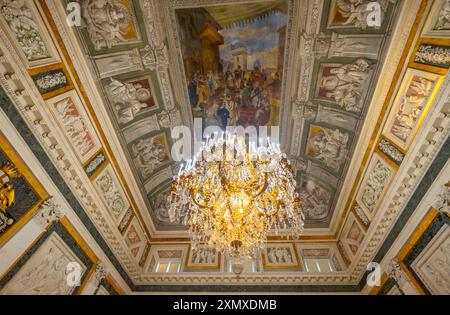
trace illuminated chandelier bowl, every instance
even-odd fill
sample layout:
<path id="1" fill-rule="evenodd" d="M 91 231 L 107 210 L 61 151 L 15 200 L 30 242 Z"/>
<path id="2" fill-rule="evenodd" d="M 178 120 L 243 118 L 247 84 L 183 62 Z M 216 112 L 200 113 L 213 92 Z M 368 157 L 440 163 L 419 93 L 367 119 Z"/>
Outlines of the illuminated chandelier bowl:
<path id="1" fill-rule="evenodd" d="M 279 146 L 272 143 L 267 138 L 266 145 L 257 147 L 252 142 L 248 151 L 244 138 L 227 133 L 221 135 L 216 134 L 203 144 L 195 159 L 182 166 L 177 177 L 173 180 L 169 215 L 172 221 L 182 219 L 189 224 L 194 249 L 201 244 L 207 244 L 223 253 L 229 253 L 232 257 L 247 258 L 255 257 L 258 250 L 264 248 L 268 233 L 272 229 L 279 235 L 298 237 L 303 228 L 303 216 L 298 195 L 295 191 L 296 185 L 291 166 L 285 154 L 281 153 Z"/>

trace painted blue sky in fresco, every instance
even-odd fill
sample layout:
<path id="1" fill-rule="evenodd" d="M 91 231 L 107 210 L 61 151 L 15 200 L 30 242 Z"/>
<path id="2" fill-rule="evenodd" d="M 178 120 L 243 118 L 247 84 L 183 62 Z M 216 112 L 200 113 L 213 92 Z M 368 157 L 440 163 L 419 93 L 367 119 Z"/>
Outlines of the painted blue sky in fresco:
<path id="1" fill-rule="evenodd" d="M 239 43 L 245 46 L 248 50 L 249 55 L 259 52 L 267 51 L 271 49 L 278 48 L 279 35 L 277 30 L 286 24 L 286 15 L 278 12 L 260 20 L 258 19 L 243 26 L 239 26 L 227 29 L 220 30 L 220 32 L 224 38 L 225 44 L 220 48 L 221 59 L 228 60 L 232 59 L 231 54 L 231 45 L 235 45 Z"/>

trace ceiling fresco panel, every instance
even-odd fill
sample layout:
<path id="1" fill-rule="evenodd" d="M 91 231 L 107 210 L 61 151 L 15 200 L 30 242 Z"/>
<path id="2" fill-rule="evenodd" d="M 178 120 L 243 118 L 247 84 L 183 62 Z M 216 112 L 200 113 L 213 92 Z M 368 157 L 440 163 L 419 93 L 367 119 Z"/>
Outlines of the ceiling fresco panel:
<path id="1" fill-rule="evenodd" d="M 332 198 L 326 201 L 328 212 L 322 214 L 320 221 L 307 217 L 306 224 L 307 228 L 327 227 L 332 217 L 356 145 L 371 99 L 380 69 L 384 62 L 384 50 L 390 39 L 386 34 L 393 27 L 394 15 L 398 2 L 386 0 L 381 2 L 382 18 L 380 27 L 367 26 L 367 14 L 365 10 L 369 1 L 361 1 L 353 9 L 351 1 L 343 0 L 324 1 L 319 33 L 310 36 L 314 46 L 313 54 L 307 56 L 312 62 L 307 89 L 307 101 L 296 101 L 297 111 L 294 127 L 301 130 L 300 137 L 290 137 L 290 148 L 299 148 L 291 151 L 297 162 L 302 161 L 297 169 L 300 178 L 317 173 L 319 168 L 333 180 L 329 181 L 334 183 Z"/>
<path id="2" fill-rule="evenodd" d="M 128 49 L 134 45 L 143 43 L 143 38 L 142 34 L 145 29 L 142 25 L 138 3 L 136 0 L 118 0 L 101 2 L 93 0 L 81 0 L 82 15 L 85 26 L 82 31 L 83 35 L 86 39 L 87 46 L 89 50 L 93 55 L 100 54 L 114 50 L 124 50 Z"/>
<path id="3" fill-rule="evenodd" d="M 12 73 L 9 67 L 0 79 L 27 121 L 15 125 L 18 130 L 29 124 L 48 153 L 54 152 L 57 162 L 49 174 L 53 180 L 60 169 L 73 176 L 64 190 L 73 205 L 77 198 L 69 195 L 73 188 L 84 203 L 75 210 L 91 234 L 96 226 L 108 242 L 100 248 L 113 250 L 114 265 L 122 275 L 129 275 L 130 289 L 136 291 L 159 290 L 168 283 L 174 283 L 173 290 L 217 290 L 250 289 L 237 285 L 230 271 L 230 259 L 207 246 L 194 250 L 189 244 L 186 216 L 171 223 L 168 214 L 171 183 L 180 166 L 171 157 L 171 129 L 182 124 L 192 127 L 192 117 L 201 117 L 207 125 L 282 125 L 281 144 L 296 168 L 297 187 L 306 219 L 306 229 L 299 240 L 284 240 L 280 235 L 271 235 L 256 261 L 255 275 L 245 271 L 240 281 L 253 284 L 252 290 L 281 291 L 291 284 L 294 291 L 314 290 L 359 291 L 364 281 L 358 282 L 369 261 L 381 261 L 399 233 L 398 227 L 412 215 L 430 185 L 445 163 L 441 158 L 431 162 L 437 155 L 446 133 L 448 85 L 444 78 L 448 71 L 448 40 L 432 37 L 446 33 L 446 1 L 422 2 L 421 9 L 411 1 L 380 0 L 383 16 L 379 28 L 367 23 L 369 0 L 125 0 L 80 0 L 83 22 L 81 28 L 66 29 L 64 5 L 50 1 L 25 2 L 14 14 L 25 14 L 29 2 L 48 9 L 45 15 L 29 15 L 34 19 L 45 18 L 55 33 L 55 45 L 68 47 L 59 60 L 48 66 L 52 54 L 21 72 Z M 446 287 L 432 285 L 448 245 L 448 228 L 409 259 L 408 266 L 432 292 L 446 292 Z M 178 274 L 157 274 L 159 259 L 176 259 L 181 268 Z M 7 56 L 1 58 L 0 67 L 21 46 L 7 33 L 9 25 L 1 24 L 0 37 L 11 41 Z M 308 268 L 311 260 L 327 260 L 333 273 L 316 274 Z M 11 222 L 11 207 L 0 221 L 16 228 L 20 222 Z M 10 89 L 13 82 L 23 83 L 34 92 Z M 397 24 L 397 14 L 400 10 L 408 16 Z M 94 224 L 83 218 L 84 205 Z M 39 106 L 31 106 L 28 99 L 37 100 L 39 95 Z M 442 10 L 428 15 L 430 7 Z M 67 44 L 77 38 L 79 47 Z M 430 21 L 421 29 L 426 15 Z M 438 89 L 445 88 L 445 97 Z"/>
<path id="4" fill-rule="evenodd" d="M 226 1 L 154 1 L 114 0 L 98 3 L 93 0 L 82 0 L 83 24 L 78 33 L 86 54 L 90 56 L 92 67 L 100 82 L 105 104 L 116 129 L 135 178 L 146 204 L 156 230 L 162 231 L 186 229 L 182 222 L 170 223 L 167 214 L 167 189 L 172 177 L 178 170 L 170 155 L 172 140 L 169 132 L 173 126 L 184 124 L 190 126 L 194 117 L 202 118 L 204 125 L 217 125 L 223 127 L 233 125 L 255 126 L 280 125 L 283 146 L 300 148 L 290 157 L 297 165 L 300 192 L 312 198 L 308 205 L 307 227 L 325 228 L 329 225 L 365 115 L 389 39 L 386 35 L 392 27 L 394 13 L 397 8 L 395 1 L 382 1 L 382 26 L 375 28 L 361 23 L 368 1 L 362 1 L 356 15 L 348 14 L 350 1 L 326 1 L 314 4 L 284 0 L 239 2 L 231 4 Z M 165 32 L 155 32 L 155 18 L 142 14 L 151 7 L 164 13 L 160 17 Z M 300 84 L 306 87 L 294 88 L 300 79 L 296 73 L 308 73 Z M 311 14 L 299 15 L 301 5 L 309 7 Z M 300 71 L 304 61 L 309 59 L 310 67 Z M 301 63 L 296 62 L 292 56 L 301 56 Z M 302 116 L 294 116 L 293 105 Z M 301 36 L 297 36 L 306 26 L 306 32 Z"/>
<path id="5" fill-rule="evenodd" d="M 285 49 L 287 17 L 286 13 L 287 1 L 276 0 L 267 2 L 182 9 L 176 9 L 180 42 L 190 106 L 194 117 L 202 117 L 205 126 L 216 125 L 224 128 L 237 125 L 250 126 L 278 125 L 280 120 L 281 92 Z"/>

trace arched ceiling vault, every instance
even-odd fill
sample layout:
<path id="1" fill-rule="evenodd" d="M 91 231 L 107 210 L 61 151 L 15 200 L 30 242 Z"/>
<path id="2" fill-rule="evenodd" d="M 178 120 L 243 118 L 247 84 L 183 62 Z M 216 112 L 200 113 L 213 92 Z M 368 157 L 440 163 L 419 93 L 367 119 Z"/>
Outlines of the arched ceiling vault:
<path id="1" fill-rule="evenodd" d="M 195 117 L 208 124 L 223 123 L 217 109 L 230 98 L 234 103 L 227 103 L 231 112 L 229 124 L 237 123 L 249 126 L 279 126 L 281 146 L 295 166 L 298 191 L 306 217 L 306 229 L 299 242 L 285 241 L 275 236 L 269 236 L 270 242 L 287 248 L 298 259 L 296 263 L 259 280 L 249 277 L 255 283 L 278 281 L 289 268 L 302 269 L 303 254 L 326 255 L 335 260 L 337 273 L 318 281 L 325 284 L 355 285 L 361 278 L 367 258 L 373 255 L 388 230 L 383 222 L 391 222 L 423 175 L 421 168 L 430 165 L 447 130 L 433 123 L 445 109 L 444 101 L 448 86 L 449 31 L 440 14 L 445 11 L 444 1 L 380 0 L 380 25 L 374 27 L 368 17 L 366 0 L 352 7 L 350 0 L 110 0 L 106 1 L 80 0 L 81 24 L 76 27 L 67 23 L 66 1 L 37 0 L 9 14 L 32 12 L 42 32 L 41 47 L 26 48 L 6 18 L 2 23 L 2 51 L 16 52 L 17 58 L 2 57 L 4 71 L 20 73 L 3 81 L 8 95 L 14 94 L 13 79 L 30 88 L 27 97 L 38 105 L 24 110 L 28 122 L 34 122 L 42 135 L 52 134 L 46 150 L 55 153 L 67 180 L 101 230 L 135 284 L 160 284 L 169 279 L 194 284 L 196 276 L 186 274 L 163 278 L 148 272 L 154 255 L 171 247 L 170 255 L 189 256 L 189 235 L 183 222 L 170 222 L 167 211 L 170 184 L 180 165 L 171 157 L 171 129 L 184 124 L 192 130 Z M 308 275 L 291 274 L 288 283 L 309 282 Z M 208 282 L 233 280 L 222 272 L 217 278 L 202 274 Z M 423 146 L 437 146 L 422 153 Z M 411 152 L 423 158 L 415 161 Z"/>

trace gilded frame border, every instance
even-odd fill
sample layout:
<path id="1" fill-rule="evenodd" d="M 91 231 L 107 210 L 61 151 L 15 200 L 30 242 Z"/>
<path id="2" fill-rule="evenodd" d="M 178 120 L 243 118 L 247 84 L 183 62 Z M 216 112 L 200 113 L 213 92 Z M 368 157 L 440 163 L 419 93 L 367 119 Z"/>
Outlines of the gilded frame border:
<path id="1" fill-rule="evenodd" d="M 67 219 L 64 217 L 57 222 L 50 224 L 28 247 L 14 262 L 5 273 L 0 276 L 0 291 L 4 287 L 27 262 L 33 255 L 36 250 L 40 248 L 50 235 L 55 232 L 61 237 L 60 233 L 65 234 L 64 237 L 69 237 L 71 242 L 84 254 L 89 261 L 89 265 L 81 279 L 80 286 L 73 291 L 72 295 L 80 295 L 83 291 L 87 283 L 91 277 L 98 263 L 98 259 L 97 257 Z M 64 240 L 71 250 L 75 248 L 69 246 L 65 240 Z"/>
<path id="2" fill-rule="evenodd" d="M 21 158 L 7 139 L 5 135 L 0 131 L 0 148 L 4 153 L 11 161 L 21 172 L 24 179 L 30 186 L 40 198 L 40 201 L 36 203 L 33 207 L 28 210 L 25 215 L 15 222 L 12 227 L 7 230 L 4 234 L 0 236 L 0 247 L 5 243 L 21 229 L 31 218 L 37 211 L 44 201 L 50 197 L 48 193 L 38 180 L 34 176 Z"/>
<path id="3" fill-rule="evenodd" d="M 193 266 L 189 264 L 192 250 L 192 246 L 193 245 L 189 244 L 187 252 L 184 266 L 184 270 L 187 271 L 195 271 L 210 270 L 208 271 L 215 270 L 220 270 L 221 266 L 222 257 L 222 253 L 216 250 L 217 256 L 216 260 L 216 264 L 213 266 Z"/>

